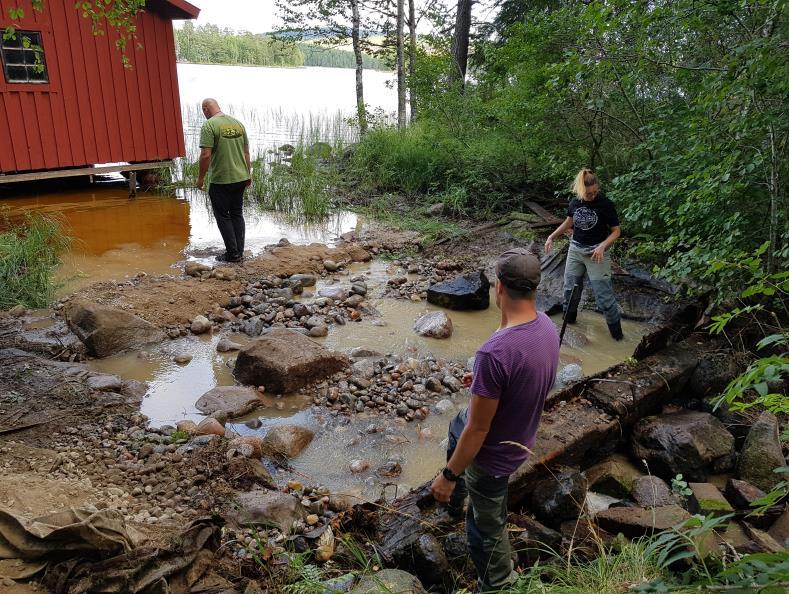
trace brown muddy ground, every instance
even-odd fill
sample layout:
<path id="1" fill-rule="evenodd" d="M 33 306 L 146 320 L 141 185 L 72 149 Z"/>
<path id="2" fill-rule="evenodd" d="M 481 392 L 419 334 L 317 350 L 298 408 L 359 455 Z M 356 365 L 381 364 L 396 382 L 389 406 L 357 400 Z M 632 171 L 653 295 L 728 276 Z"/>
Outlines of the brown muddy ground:
<path id="1" fill-rule="evenodd" d="M 324 270 L 323 261 L 329 259 L 338 262 L 356 262 L 369 260 L 369 254 L 358 245 L 350 244 L 340 248 L 329 248 L 317 243 L 306 246 L 288 245 L 271 248 L 258 256 L 232 266 L 239 279 L 232 281 L 169 276 L 139 276 L 125 283 L 101 282 L 80 290 L 71 298 L 91 301 L 126 310 L 162 328 L 189 324 L 194 317 L 226 305 L 230 298 L 238 293 L 244 282 L 268 275 L 275 275 L 285 277 L 298 273 L 319 273 Z"/>

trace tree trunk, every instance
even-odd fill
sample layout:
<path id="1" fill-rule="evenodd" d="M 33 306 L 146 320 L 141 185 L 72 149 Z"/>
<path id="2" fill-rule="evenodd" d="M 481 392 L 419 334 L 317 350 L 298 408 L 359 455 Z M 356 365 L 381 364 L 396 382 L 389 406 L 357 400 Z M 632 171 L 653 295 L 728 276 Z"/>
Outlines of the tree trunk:
<path id="1" fill-rule="evenodd" d="M 398 106 L 398 128 L 403 129 L 406 125 L 406 95 L 404 65 L 404 0 L 397 0 L 397 40 L 396 44 L 397 80 Z"/>
<path id="2" fill-rule="evenodd" d="M 778 238 L 779 216 L 778 217 L 779 204 L 783 203 L 780 184 L 779 171 L 781 164 L 776 145 L 776 136 L 774 126 L 770 124 L 769 129 L 770 157 L 769 176 L 768 183 L 771 201 L 770 210 L 769 233 L 769 243 L 767 259 L 767 269 L 768 275 L 776 272 L 775 254 L 778 248 Z"/>
<path id="3" fill-rule="evenodd" d="M 453 67 L 451 73 L 451 80 L 455 82 L 459 82 L 462 88 L 464 84 L 467 71 L 469 41 L 471 21 L 472 0 L 458 0 L 455 29 L 452 46 Z"/>
<path id="4" fill-rule="evenodd" d="M 357 116 L 359 123 L 360 135 L 364 135 L 367 131 L 367 119 L 363 88 L 363 59 L 360 41 L 360 21 L 358 0 L 351 0 L 352 8 L 352 43 L 355 60 L 356 93 L 357 111 Z"/>
<path id="5" fill-rule="evenodd" d="M 410 115 L 410 121 L 414 122 L 417 115 L 417 98 L 414 86 L 415 82 L 417 39 L 415 8 L 415 0 L 409 0 L 409 93 Z"/>

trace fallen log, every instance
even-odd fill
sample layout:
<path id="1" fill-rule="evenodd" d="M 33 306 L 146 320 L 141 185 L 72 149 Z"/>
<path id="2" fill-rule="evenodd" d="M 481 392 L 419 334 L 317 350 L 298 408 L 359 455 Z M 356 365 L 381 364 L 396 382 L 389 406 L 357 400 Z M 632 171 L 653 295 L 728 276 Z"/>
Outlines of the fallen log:
<path id="1" fill-rule="evenodd" d="M 525 213 L 513 212 L 502 218 L 471 229 L 463 230 L 450 236 L 444 238 L 435 242 L 435 245 L 440 245 L 469 236 L 477 236 L 506 225 L 514 221 L 520 221 L 527 222 L 527 228 L 536 229 L 555 226 L 557 223 L 550 221 L 534 221 L 534 217 Z"/>

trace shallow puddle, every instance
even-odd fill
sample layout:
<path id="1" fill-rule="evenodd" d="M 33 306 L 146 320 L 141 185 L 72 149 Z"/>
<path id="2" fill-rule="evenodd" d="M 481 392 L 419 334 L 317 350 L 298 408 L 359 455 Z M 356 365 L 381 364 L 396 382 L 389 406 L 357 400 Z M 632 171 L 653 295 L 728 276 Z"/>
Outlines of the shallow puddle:
<path id="1" fill-rule="evenodd" d="M 444 462 L 445 453 L 442 444 L 451 415 L 431 415 L 421 423 L 363 413 L 349 419 L 312 409 L 312 399 L 302 396 L 265 395 L 265 407 L 248 417 L 228 424 L 240 434 L 263 434 L 271 425 L 284 422 L 300 424 L 316 431 L 315 440 L 303 454 L 292 462 L 292 470 L 285 475 L 304 481 L 318 482 L 350 494 L 378 496 L 385 487 L 387 498 L 394 495 L 395 487 L 414 486 L 431 477 Z M 381 297 L 387 279 L 399 272 L 384 262 L 354 266 L 340 282 L 347 285 L 351 276 L 363 275 L 367 278 L 369 303 L 381 317 L 366 316 L 359 322 L 331 326 L 329 334 L 322 342 L 329 348 L 346 352 L 358 346 L 402 356 L 423 356 L 430 353 L 440 358 L 465 362 L 500 324 L 500 314 L 492 295 L 490 309 L 473 312 L 447 311 L 455 330 L 451 339 L 440 340 L 419 337 L 412 330 L 414 320 L 426 311 L 440 309 L 429 304 Z M 199 420 L 203 416 L 193 407 L 199 396 L 218 385 L 234 385 L 231 366 L 237 354 L 216 352 L 219 335 L 178 339 L 139 353 L 126 354 L 89 362 L 93 369 L 149 383 L 149 390 L 141 408 L 154 425 L 173 424 L 181 419 Z M 563 363 L 579 363 L 586 375 L 596 373 L 631 356 L 647 325 L 623 320 L 625 340 L 618 342 L 611 340 L 603 316 L 592 312 L 582 312 L 572 329 L 575 346 L 563 345 L 561 353 Z M 400 477 L 378 476 L 375 470 L 382 465 L 394 462 L 403 466 Z M 353 459 L 369 460 L 370 470 L 352 475 L 348 466 Z M 243 346 L 252 339 L 242 334 L 230 334 L 229 338 Z M 175 364 L 174 357 L 180 354 L 192 355 L 191 361 L 184 365 Z M 302 298 L 307 300 L 330 281 L 321 281 L 312 291 L 308 290 Z M 467 403 L 463 398 L 455 401 L 456 411 Z M 553 321 L 561 324 L 559 315 Z"/>
<path id="2" fill-rule="evenodd" d="M 204 252 L 223 252 L 223 242 L 214 221 L 206 194 L 197 190 L 181 191 L 177 197 L 142 192 L 134 199 L 128 199 L 126 188 L 119 186 L 89 186 L 83 189 L 64 190 L 55 194 L 0 199 L 0 209 L 6 208 L 12 220 L 27 212 L 58 213 L 62 216 L 66 233 L 75 240 L 58 273 L 64 295 L 98 281 L 127 279 L 140 272 L 151 274 L 174 273 L 173 265 L 189 257 L 197 257 Z M 261 210 L 251 200 L 245 207 L 246 233 L 246 248 L 253 254 L 259 253 L 266 245 L 275 243 L 284 237 L 294 243 L 318 242 L 332 245 L 341 234 L 356 228 L 358 220 L 355 214 L 345 211 L 336 212 L 322 223 L 298 224 L 290 223 L 276 213 Z"/>

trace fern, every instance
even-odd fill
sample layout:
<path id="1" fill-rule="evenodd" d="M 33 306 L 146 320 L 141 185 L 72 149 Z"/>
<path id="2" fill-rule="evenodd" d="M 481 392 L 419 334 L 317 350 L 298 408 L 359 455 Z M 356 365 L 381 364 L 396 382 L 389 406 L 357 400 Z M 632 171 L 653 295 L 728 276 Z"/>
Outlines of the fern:
<path id="1" fill-rule="evenodd" d="M 326 589 L 322 582 L 323 578 L 321 569 L 315 565 L 311 564 L 304 564 L 300 569 L 299 581 L 293 584 L 288 585 L 283 588 L 284 594 L 322 594 Z"/>

